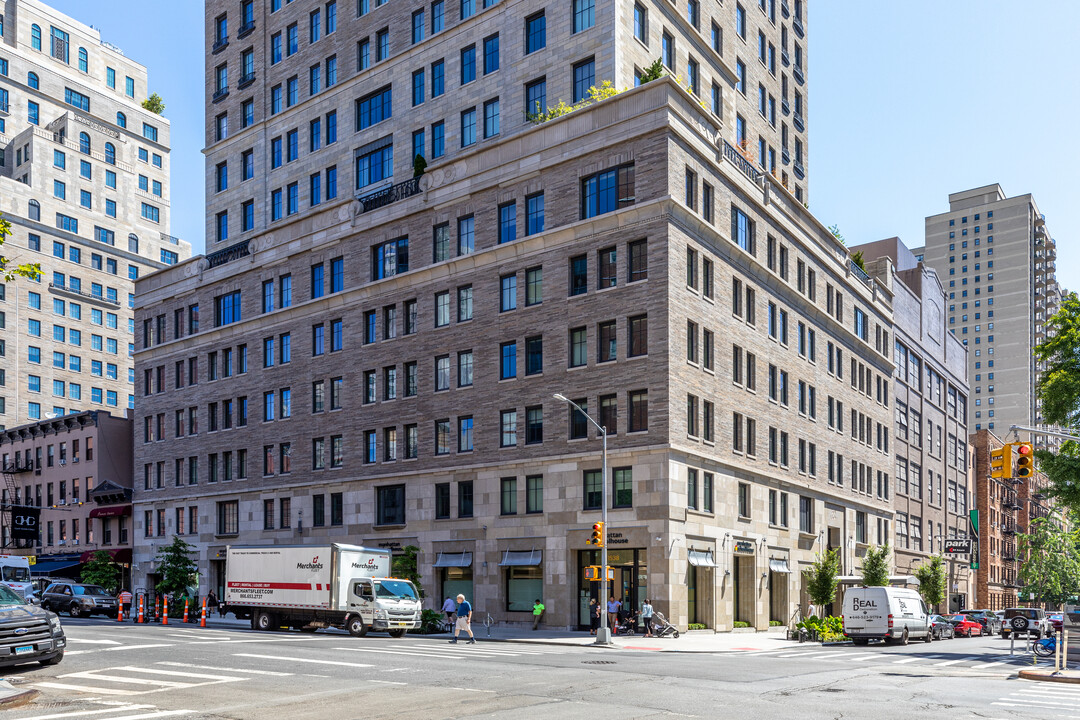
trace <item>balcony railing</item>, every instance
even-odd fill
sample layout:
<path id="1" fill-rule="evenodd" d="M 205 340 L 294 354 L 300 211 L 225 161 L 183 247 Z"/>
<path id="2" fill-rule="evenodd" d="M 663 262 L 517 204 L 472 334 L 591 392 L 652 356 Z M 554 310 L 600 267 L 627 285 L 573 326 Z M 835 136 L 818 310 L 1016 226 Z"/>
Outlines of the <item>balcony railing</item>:
<path id="1" fill-rule="evenodd" d="M 781 0 L 781 9 L 783 18 L 787 19 L 790 15 L 790 10 L 789 3 L 785 0 Z"/>
<path id="2" fill-rule="evenodd" d="M 212 47 L 212 54 L 216 54 L 222 51 L 228 46 L 229 42 L 228 38 L 224 37 L 219 39 L 215 41 Z"/>
<path id="3" fill-rule="evenodd" d="M 418 176 L 358 198 L 361 205 L 361 213 L 377 209 L 420 193 L 419 183 L 420 177 Z"/>
<path id="4" fill-rule="evenodd" d="M 78 290 L 62 284 L 50 283 L 48 288 L 52 291 L 59 291 L 72 294 L 77 296 L 113 306 L 119 307 L 121 303 L 117 300 L 113 300 L 101 295 L 97 295 Z"/>
<path id="5" fill-rule="evenodd" d="M 805 30 L 801 18 L 797 16 L 795 16 L 792 21 L 792 26 L 796 34 L 801 38 L 805 36 Z"/>
<path id="6" fill-rule="evenodd" d="M 801 85 L 805 83 L 805 79 L 801 66 L 795 65 L 792 69 L 793 76 L 797 82 Z"/>
<path id="7" fill-rule="evenodd" d="M 160 238 L 162 242 L 166 242 L 174 245 L 178 245 L 180 243 L 180 239 L 174 236 L 164 233 L 160 233 Z"/>
<path id="8" fill-rule="evenodd" d="M 237 39 L 241 39 L 245 37 L 255 30 L 255 21 L 249 21 L 241 26 L 238 31 L 237 35 Z"/>
<path id="9" fill-rule="evenodd" d="M 790 65 L 790 57 L 788 51 L 784 48 L 781 53 L 782 64 L 786 67 Z"/>
<path id="10" fill-rule="evenodd" d="M 1001 527 L 1002 534 L 1011 535 L 1016 535 L 1017 531 L 1016 525 L 1012 523 L 1003 523 Z"/>
<path id="11" fill-rule="evenodd" d="M 870 276 L 858 265 L 854 261 L 849 259 L 849 267 L 852 273 L 866 284 L 870 284 Z"/>
<path id="12" fill-rule="evenodd" d="M 206 258 L 211 268 L 219 266 L 229 262 L 249 255 L 249 240 L 244 241 L 214 252 L 207 255 Z"/>
<path id="13" fill-rule="evenodd" d="M 790 163 L 790 153 L 787 148 L 783 148 L 781 153 L 782 161 L 785 165 Z"/>
<path id="14" fill-rule="evenodd" d="M 238 90 L 246 87 L 254 82 L 256 76 L 254 70 L 241 76 L 238 82 L 237 86 Z"/>
<path id="15" fill-rule="evenodd" d="M 786 98 L 782 98 L 781 106 L 782 112 L 785 116 L 790 114 L 790 103 Z"/>
<path id="16" fill-rule="evenodd" d="M 745 175 L 753 182 L 758 183 L 761 174 L 750 160 L 743 156 L 736 147 L 732 145 L 725 140 L 723 152 L 725 157 L 730 161 Z"/>
<path id="17" fill-rule="evenodd" d="M 212 98 L 212 102 L 216 103 L 228 96 L 229 92 L 228 87 L 223 87 L 215 92 Z"/>
<path id="18" fill-rule="evenodd" d="M 805 170 L 803 165 L 800 160 L 796 159 L 793 165 L 793 170 L 796 175 L 801 179 L 805 178 Z"/>
<path id="19" fill-rule="evenodd" d="M 792 114 L 792 121 L 797 130 L 801 132 L 805 130 L 805 126 L 804 121 L 800 113 L 796 112 Z"/>
<path id="20" fill-rule="evenodd" d="M 34 470 L 34 466 L 32 461 L 28 461 L 26 465 L 17 465 L 14 463 L 8 463 L 3 466 L 3 473 L 7 474 L 11 474 L 25 472 L 29 472 Z"/>

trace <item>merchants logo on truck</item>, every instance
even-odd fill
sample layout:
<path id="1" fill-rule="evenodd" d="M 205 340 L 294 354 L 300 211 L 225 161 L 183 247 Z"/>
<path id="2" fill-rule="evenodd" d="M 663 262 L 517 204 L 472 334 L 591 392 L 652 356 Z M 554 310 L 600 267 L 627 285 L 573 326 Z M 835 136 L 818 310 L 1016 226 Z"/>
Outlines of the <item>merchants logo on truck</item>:
<path id="1" fill-rule="evenodd" d="M 369 570 L 373 571 L 378 569 L 377 560 L 375 557 L 369 557 L 363 562 L 352 561 L 352 566 L 354 569 L 365 570 Z"/>
<path id="2" fill-rule="evenodd" d="M 313 572 L 318 572 L 324 569 L 324 565 L 319 562 L 319 556 L 315 556 L 310 563 L 297 563 L 297 570 L 309 570 Z"/>

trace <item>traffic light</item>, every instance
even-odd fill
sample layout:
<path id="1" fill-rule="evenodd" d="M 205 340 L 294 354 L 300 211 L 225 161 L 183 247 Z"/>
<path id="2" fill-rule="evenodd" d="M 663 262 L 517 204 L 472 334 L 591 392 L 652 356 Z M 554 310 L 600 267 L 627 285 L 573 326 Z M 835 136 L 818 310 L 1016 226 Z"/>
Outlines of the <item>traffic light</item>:
<path id="1" fill-rule="evenodd" d="M 1026 443 L 1017 443 L 1015 450 L 1015 470 L 1012 477 L 1021 478 L 1028 478 L 1032 476 L 1034 470 L 1033 463 L 1033 449 L 1031 445 Z"/>
<path id="2" fill-rule="evenodd" d="M 1009 477 L 1012 470 L 1012 444 L 1005 444 L 1002 448 L 990 451 L 991 478 L 1004 478 Z"/>
<path id="3" fill-rule="evenodd" d="M 588 544 L 592 544 L 598 547 L 602 547 L 604 543 L 604 522 L 597 522 L 593 524 L 591 537 L 587 541 Z"/>

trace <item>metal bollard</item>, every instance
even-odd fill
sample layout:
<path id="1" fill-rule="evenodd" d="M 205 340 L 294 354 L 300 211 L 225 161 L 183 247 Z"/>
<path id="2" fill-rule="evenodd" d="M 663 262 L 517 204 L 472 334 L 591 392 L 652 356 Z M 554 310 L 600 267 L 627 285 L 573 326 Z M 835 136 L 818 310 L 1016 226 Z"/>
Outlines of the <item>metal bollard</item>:
<path id="1" fill-rule="evenodd" d="M 1010 633 L 1010 651 L 1009 653 L 1010 657 L 1015 655 L 1015 633 Z"/>

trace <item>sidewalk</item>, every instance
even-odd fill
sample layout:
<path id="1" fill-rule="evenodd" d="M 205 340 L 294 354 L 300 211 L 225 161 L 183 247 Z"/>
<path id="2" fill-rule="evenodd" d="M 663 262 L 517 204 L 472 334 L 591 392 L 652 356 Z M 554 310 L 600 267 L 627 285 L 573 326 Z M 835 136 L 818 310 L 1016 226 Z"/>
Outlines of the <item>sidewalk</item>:
<path id="1" fill-rule="evenodd" d="M 613 637 L 613 648 L 677 652 L 707 653 L 776 650 L 799 647 L 799 643 L 787 640 L 783 631 L 748 633 L 715 633 L 710 630 L 700 631 L 680 632 L 680 637 L 646 638 L 641 635 Z M 474 623 L 473 632 L 479 642 L 500 642 L 587 647 L 595 645 L 595 638 L 585 631 L 543 628 L 534 632 L 529 626 L 511 627 L 496 625 L 489 629 Z M 207 629 L 250 629 L 250 620 L 238 620 L 231 615 L 221 619 L 216 615 L 207 618 Z M 451 634 L 436 633 L 429 635 L 409 634 L 410 638 L 445 642 Z M 198 622 L 185 624 L 170 619 L 170 627 L 199 629 Z M 821 645 L 807 642 L 802 647 Z"/>
<path id="2" fill-rule="evenodd" d="M 1040 668 L 1038 669 L 1026 669 L 1018 671 L 1019 677 L 1023 679 L 1035 681 L 1080 684 L 1080 670 L 1063 670 L 1056 674 L 1052 668 Z"/>
<path id="3" fill-rule="evenodd" d="M 24 705 L 37 697 L 39 691 L 35 689 L 20 689 L 13 686 L 6 680 L 0 679 L 0 710 L 10 710 Z"/>

